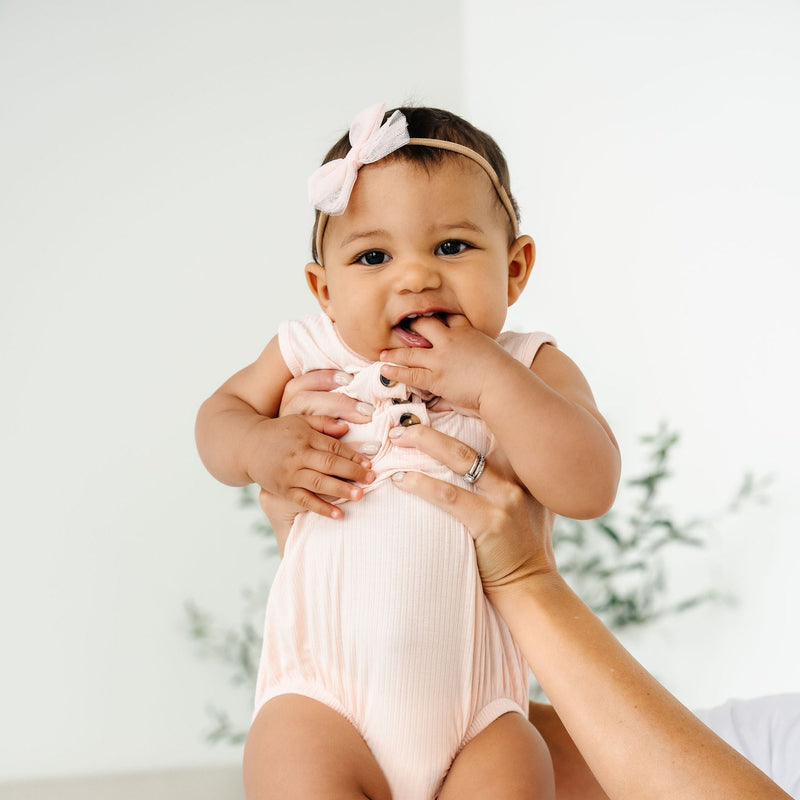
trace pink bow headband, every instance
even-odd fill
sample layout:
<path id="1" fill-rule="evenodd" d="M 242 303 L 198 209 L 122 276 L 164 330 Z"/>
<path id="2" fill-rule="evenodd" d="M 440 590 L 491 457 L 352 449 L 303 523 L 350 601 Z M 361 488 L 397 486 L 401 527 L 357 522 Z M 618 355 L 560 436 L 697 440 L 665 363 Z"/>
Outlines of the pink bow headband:
<path id="1" fill-rule="evenodd" d="M 399 111 L 395 111 L 385 123 L 381 124 L 385 113 L 385 104 L 377 104 L 361 111 L 351 125 L 349 136 L 351 148 L 345 157 L 325 163 L 312 174 L 308 181 L 309 202 L 321 212 L 316 233 L 316 245 L 317 255 L 321 263 L 322 241 L 328 217 L 341 215 L 345 211 L 360 168 L 365 165 L 376 162 L 405 145 L 421 145 L 455 152 L 470 158 L 486 172 L 510 218 L 515 236 L 518 236 L 518 223 L 513 204 L 490 163 L 482 156 L 470 148 L 445 140 L 409 137 L 406 117 Z"/>

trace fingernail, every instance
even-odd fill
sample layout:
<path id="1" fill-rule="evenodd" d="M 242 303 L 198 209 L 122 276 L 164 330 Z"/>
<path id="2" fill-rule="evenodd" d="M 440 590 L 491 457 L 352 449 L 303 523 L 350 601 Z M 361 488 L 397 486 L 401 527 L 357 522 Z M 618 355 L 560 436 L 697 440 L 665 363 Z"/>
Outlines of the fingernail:
<path id="1" fill-rule="evenodd" d="M 334 382 L 338 385 L 343 386 L 347 385 L 352 382 L 353 376 L 346 372 L 342 371 L 336 371 L 333 376 Z"/>
<path id="2" fill-rule="evenodd" d="M 391 475 L 391 480 L 397 483 L 403 482 L 405 476 L 405 472 L 396 472 Z"/>
<path id="3" fill-rule="evenodd" d="M 374 406 L 368 403 L 362 401 L 357 403 L 356 409 L 360 414 L 371 417 L 375 410 Z"/>
<path id="4" fill-rule="evenodd" d="M 394 439 L 398 438 L 404 434 L 405 428 L 401 426 L 391 428 L 388 433 L 389 438 Z"/>
<path id="5" fill-rule="evenodd" d="M 377 454 L 380 449 L 380 442 L 363 442 L 358 449 L 360 453 L 367 455 L 373 455 Z"/>
<path id="6" fill-rule="evenodd" d="M 375 474 L 372 470 L 368 470 L 364 478 L 363 483 L 367 484 L 372 483 L 375 479 Z"/>

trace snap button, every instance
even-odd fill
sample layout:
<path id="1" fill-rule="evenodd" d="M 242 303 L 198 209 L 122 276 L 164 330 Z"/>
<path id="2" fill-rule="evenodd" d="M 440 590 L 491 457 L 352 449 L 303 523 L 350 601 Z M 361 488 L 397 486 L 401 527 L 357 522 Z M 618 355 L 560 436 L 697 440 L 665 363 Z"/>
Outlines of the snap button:
<path id="1" fill-rule="evenodd" d="M 388 378 L 382 374 L 379 374 L 380 381 L 384 387 L 390 388 L 394 386 L 397 382 Z"/>
<path id="2" fill-rule="evenodd" d="M 392 402 L 394 405 L 401 404 L 405 404 L 413 402 L 413 394 L 409 394 L 408 399 L 396 398 L 392 398 Z"/>
<path id="3" fill-rule="evenodd" d="M 400 416 L 399 422 L 402 427 L 407 427 L 418 424 L 421 422 L 418 416 L 412 413 L 405 413 Z"/>

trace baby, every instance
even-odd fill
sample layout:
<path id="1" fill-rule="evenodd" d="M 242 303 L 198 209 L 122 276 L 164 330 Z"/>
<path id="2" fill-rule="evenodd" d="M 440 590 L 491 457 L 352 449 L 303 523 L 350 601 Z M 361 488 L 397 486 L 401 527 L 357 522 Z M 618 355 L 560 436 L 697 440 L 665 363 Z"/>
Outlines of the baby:
<path id="1" fill-rule="evenodd" d="M 529 798 L 554 796 L 552 769 L 541 739 L 527 720 L 527 666 L 506 626 L 484 594 L 470 533 L 449 515 L 395 487 L 406 471 L 421 470 L 452 481 L 449 471 L 401 441 L 406 425 L 427 424 L 458 438 L 480 454 L 460 485 L 479 482 L 486 454 L 513 471 L 532 496 L 555 513 L 578 518 L 598 517 L 613 503 L 619 476 L 619 449 L 581 373 L 546 334 L 502 333 L 507 311 L 523 291 L 535 260 L 534 240 L 520 233 L 505 160 L 493 139 L 455 115 L 437 109 L 372 107 L 362 112 L 308 183 L 315 208 L 314 261 L 306 266 L 306 279 L 323 312 L 304 321 L 284 323 L 256 362 L 234 375 L 204 403 L 198 416 L 197 439 L 201 458 L 215 477 L 233 486 L 254 482 L 311 510 L 296 517 L 268 603 L 254 719 L 244 760 L 247 797 L 361 797 L 418 800 L 453 797 Z M 315 429 L 312 417 L 277 417 L 285 385 L 294 377 L 315 369 L 336 369 L 355 377 L 340 390 L 359 400 L 372 419 L 351 426 L 340 443 Z M 292 466 L 276 475 L 276 460 Z"/>

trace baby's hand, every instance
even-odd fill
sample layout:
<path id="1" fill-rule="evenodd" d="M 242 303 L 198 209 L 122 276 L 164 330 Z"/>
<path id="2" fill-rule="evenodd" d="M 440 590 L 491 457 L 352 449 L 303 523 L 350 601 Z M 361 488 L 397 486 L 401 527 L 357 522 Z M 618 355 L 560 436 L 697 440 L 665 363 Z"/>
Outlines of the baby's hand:
<path id="1" fill-rule="evenodd" d="M 333 518 L 341 518 L 344 512 L 324 498 L 361 499 L 363 490 L 351 482 L 371 483 L 375 478 L 369 459 L 332 436 L 342 436 L 347 425 L 328 417 L 310 416 L 293 414 L 275 419 L 265 419 L 255 426 L 248 437 L 247 470 L 252 481 L 256 483 L 267 493 L 294 504 L 298 512 L 307 510 Z"/>
<path id="2" fill-rule="evenodd" d="M 449 315 L 444 322 L 435 317 L 419 317 L 412 322 L 412 329 L 431 343 L 431 348 L 401 348 L 381 351 L 380 361 L 392 362 L 381 367 L 381 373 L 387 377 L 440 396 L 456 407 L 480 411 L 481 397 L 503 362 L 509 358 L 505 350 L 488 336 L 472 326 L 464 315 Z"/>

